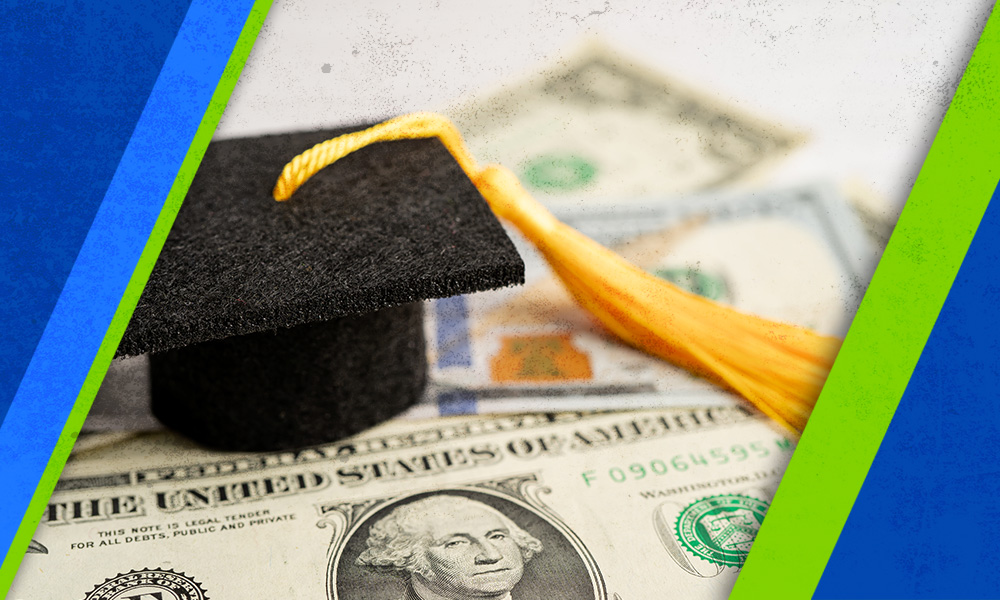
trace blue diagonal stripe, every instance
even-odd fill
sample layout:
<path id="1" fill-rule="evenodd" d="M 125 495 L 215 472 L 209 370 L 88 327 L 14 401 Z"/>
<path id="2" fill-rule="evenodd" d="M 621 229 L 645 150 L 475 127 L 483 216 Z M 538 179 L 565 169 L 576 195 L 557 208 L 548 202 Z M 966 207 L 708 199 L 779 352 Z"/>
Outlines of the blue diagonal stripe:
<path id="1" fill-rule="evenodd" d="M 152 88 L 134 126 L 125 128 L 127 144 L 92 220 L 82 217 L 66 218 L 90 225 L 52 311 L 0 428 L 0 476 L 6 493 L 0 495 L 0 544 L 6 549 L 14 537 L 125 290 L 244 25 L 253 3 L 194 0 L 188 7 L 171 46 Z M 121 35 L 103 26 L 130 17 L 125 7 L 87 5 L 81 10 L 93 19 L 79 24 L 69 8 L 32 5 L 30 9 L 46 12 L 45 18 L 64 18 L 63 44 L 75 35 L 88 40 L 98 39 L 94 46 L 103 51 L 80 59 L 95 61 L 86 67 L 95 71 L 107 68 L 111 82 L 90 91 L 113 103 L 136 90 L 115 88 L 116 72 L 133 67 L 125 57 L 143 36 L 151 36 L 167 25 L 169 9 L 160 2 L 132 3 L 144 7 L 153 20 L 131 24 L 138 29 Z M 59 220 L 82 195 L 93 193 L 88 161 L 105 162 L 114 145 L 103 147 L 91 143 L 50 167 L 52 179 L 34 187 L 24 200 L 42 208 L 29 214 L 31 219 L 51 221 L 58 232 Z M 56 106 L 49 115 L 28 104 L 19 110 L 39 120 L 62 118 Z M 54 136 L 36 140 L 37 145 L 71 144 L 75 141 Z M 86 113 L 68 115 L 93 128 Z M 59 178 L 81 178 L 75 187 Z M 93 137 L 99 139 L 111 131 L 97 131 Z M 59 207 L 46 214 L 45 207 Z M 98 107 L 100 99 L 88 103 Z M 57 92 L 71 95 L 72 89 Z M 36 273 L 24 270 L 28 278 Z"/>

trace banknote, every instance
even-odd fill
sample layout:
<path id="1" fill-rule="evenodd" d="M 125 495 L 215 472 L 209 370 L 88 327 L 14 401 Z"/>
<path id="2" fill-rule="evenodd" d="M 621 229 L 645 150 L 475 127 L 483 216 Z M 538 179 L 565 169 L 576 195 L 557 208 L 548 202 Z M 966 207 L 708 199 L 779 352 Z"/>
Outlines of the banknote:
<path id="1" fill-rule="evenodd" d="M 143 434 L 74 452 L 56 488 L 7 599 L 74 598 L 82 600 L 198 600 L 222 598 L 350 599 L 507 598 L 514 600 L 726 598 L 745 559 L 794 445 L 757 413 L 738 407 L 688 407 L 643 412 L 535 414 L 393 422 L 343 442 L 295 451 L 259 454 L 222 454 L 198 448 L 166 432 Z"/>
<path id="2" fill-rule="evenodd" d="M 479 161 L 500 163 L 514 170 L 532 193 L 546 205 L 560 207 L 606 205 L 610 200 L 625 204 L 651 196 L 663 197 L 716 187 L 752 177 L 788 154 L 806 138 L 803 134 L 759 118 L 618 53 L 599 41 L 590 41 L 522 81 L 466 100 L 447 110 L 463 134 Z"/>
<path id="3" fill-rule="evenodd" d="M 746 194 L 706 194 L 644 206 L 560 213 L 562 219 L 584 233 L 621 253 L 635 264 L 686 289 L 753 314 L 805 326 L 830 335 L 843 336 L 874 268 L 875 253 L 855 215 L 833 185 L 811 186 Z M 422 405 L 410 411 L 411 416 L 538 410 L 630 409 L 689 404 L 732 404 L 730 394 L 661 360 L 624 345 L 607 334 L 571 298 L 536 251 L 513 233 L 526 265 L 526 286 L 433 301 L 427 322 L 432 386 Z"/>
<path id="4" fill-rule="evenodd" d="M 861 180 L 848 180 L 841 185 L 852 207 L 863 224 L 870 240 L 880 255 L 887 244 L 895 225 L 899 213 L 888 208 L 888 200 Z"/>

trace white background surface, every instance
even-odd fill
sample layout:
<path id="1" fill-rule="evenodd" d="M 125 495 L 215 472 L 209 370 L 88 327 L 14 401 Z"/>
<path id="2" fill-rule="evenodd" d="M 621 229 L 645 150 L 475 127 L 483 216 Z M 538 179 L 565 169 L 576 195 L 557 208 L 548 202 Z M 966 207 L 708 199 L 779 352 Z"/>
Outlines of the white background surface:
<path id="1" fill-rule="evenodd" d="M 993 4 L 986 0 L 907 2 L 794 1 L 776 2 L 627 2 L 616 0 L 478 2 L 443 0 L 435 2 L 275 0 L 215 137 L 220 138 L 311 129 L 378 120 L 415 110 L 440 110 L 465 97 L 520 77 L 539 68 L 587 36 L 596 36 L 642 62 L 751 112 L 810 133 L 810 142 L 774 171 L 767 184 L 798 184 L 818 179 L 859 182 L 881 195 L 874 208 L 892 219 L 903 204 Z"/>

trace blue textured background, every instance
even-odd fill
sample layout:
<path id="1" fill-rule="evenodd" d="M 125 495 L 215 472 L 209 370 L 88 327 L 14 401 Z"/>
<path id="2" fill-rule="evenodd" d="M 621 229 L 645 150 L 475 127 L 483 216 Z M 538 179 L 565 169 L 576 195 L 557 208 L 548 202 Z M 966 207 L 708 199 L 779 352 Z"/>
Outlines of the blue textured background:
<path id="1" fill-rule="evenodd" d="M 126 0 L 70 3 L 4 2 L 0 19 L 0 36 L 4 66 L 0 71 L 0 108 L 4 145 L 0 167 L 0 178 L 4 183 L 4 210 L 0 212 L 0 298 L 5 299 L 0 315 L 0 354 L 4 366 L 0 371 L 0 422 L 6 413 L 70 271 L 189 6 L 189 0 L 147 2 Z"/>
<path id="2" fill-rule="evenodd" d="M 1000 423 L 997 394 L 1000 389 L 1000 284 L 997 277 L 1000 261 L 1000 187 L 988 207 L 840 537 L 814 596 L 818 599 L 905 598 L 1000 598 L 997 570 L 1000 559 Z M 803 531 L 803 543 L 808 543 L 808 532 Z"/>
<path id="3" fill-rule="evenodd" d="M 41 503 L 51 491 L 76 432 L 69 430 L 54 460 L 53 452 L 90 371 L 107 332 L 144 250 L 253 6 L 253 1 L 194 0 L 165 6 L 157 2 L 88 2 L 55 7 L 42 3 L 5 5 L 2 36 L 9 72 L 0 119 L 12 114 L 9 149 L 5 149 L 4 176 L 16 206 L 4 216 L 2 254 L 4 279 L 0 291 L 9 299 L 0 324 L 0 355 L 6 366 L 0 406 L 6 413 L 0 426 L 0 476 L 5 492 L 0 498 L 0 547 L 9 548 L 1 570 L 5 579 L 17 565 L 44 504 L 26 510 L 37 489 Z M 44 487 L 38 483 L 51 458 L 54 466 Z M 145 260 L 155 259 L 158 245 Z"/>

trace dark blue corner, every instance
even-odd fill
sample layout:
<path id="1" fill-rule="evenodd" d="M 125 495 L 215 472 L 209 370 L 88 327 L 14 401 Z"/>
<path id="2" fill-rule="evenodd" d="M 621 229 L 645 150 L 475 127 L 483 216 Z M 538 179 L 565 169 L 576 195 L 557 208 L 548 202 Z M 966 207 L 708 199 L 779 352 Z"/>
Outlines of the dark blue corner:
<path id="1" fill-rule="evenodd" d="M 994 194 L 964 260 L 815 593 L 817 599 L 847 599 L 1000 598 L 1000 344 L 1000 188 Z M 803 543 L 808 543 L 809 534 L 803 531 Z"/>
<path id="2" fill-rule="evenodd" d="M 0 120 L 4 148 L 0 149 L 0 179 L 4 186 L 3 209 L 0 214 L 0 332 L 0 423 L 6 414 L 156 80 L 190 4 L 190 0 L 159 2 L 126 0 L 94 2 L 5 2 L 0 10 L 0 57 Z"/>

